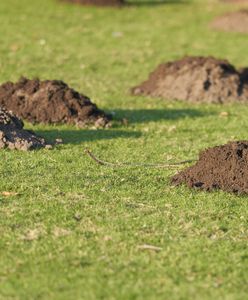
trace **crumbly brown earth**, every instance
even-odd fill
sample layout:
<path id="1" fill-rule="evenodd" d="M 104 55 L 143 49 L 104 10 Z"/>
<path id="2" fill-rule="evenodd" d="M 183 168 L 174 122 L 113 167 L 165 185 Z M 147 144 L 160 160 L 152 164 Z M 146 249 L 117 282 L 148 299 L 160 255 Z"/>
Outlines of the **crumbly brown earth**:
<path id="1" fill-rule="evenodd" d="M 248 33 L 248 9 L 242 9 L 242 10 L 225 14 L 216 18 L 211 24 L 212 27 L 216 29 L 231 32 Z"/>
<path id="2" fill-rule="evenodd" d="M 248 101 L 248 68 L 237 70 L 226 60 L 221 60 L 211 57 L 185 57 L 181 59 L 173 62 L 164 63 L 160 65 L 150 74 L 149 79 L 131 90 L 132 94 L 137 95 L 144 95 L 169 99 L 185 100 L 191 102 L 222 103 L 237 101 L 244 102 Z"/>
<path id="3" fill-rule="evenodd" d="M 234 142 L 230 142 L 224 145 L 211 148 L 205 150 L 200 153 L 199 158 L 196 164 L 180 172 L 172 178 L 171 182 L 175 185 L 186 184 L 188 187 L 193 188 L 201 189 L 209 191 L 216 189 L 220 189 L 229 192 L 244 194 L 248 194 L 248 141 L 236 141 Z"/>
<path id="4" fill-rule="evenodd" d="M 52 146 L 46 144 L 45 140 L 43 138 L 36 136 L 34 132 L 27 130 L 23 130 L 23 122 L 12 113 L 0 107 L 0 149 L 4 148 L 24 150 L 28 150 L 46 147 L 49 148 Z"/>
<path id="5" fill-rule="evenodd" d="M 83 95 L 68 87 L 68 85 L 61 81 L 53 80 L 40 81 L 39 79 L 30 80 L 22 77 L 17 83 L 8 82 L 1 85 L 0 88 L 0 106 L 12 111 L 19 117 L 32 123 L 41 123 L 56 124 L 64 123 L 77 125 L 79 127 L 83 127 L 86 125 L 94 125 L 98 127 L 103 127 L 109 125 L 109 117 L 93 103 L 90 100 L 87 96 Z"/>
<path id="6" fill-rule="evenodd" d="M 82 5 L 87 5 L 104 6 L 120 6 L 124 4 L 124 0 L 61 0 L 67 2 L 74 3 Z"/>

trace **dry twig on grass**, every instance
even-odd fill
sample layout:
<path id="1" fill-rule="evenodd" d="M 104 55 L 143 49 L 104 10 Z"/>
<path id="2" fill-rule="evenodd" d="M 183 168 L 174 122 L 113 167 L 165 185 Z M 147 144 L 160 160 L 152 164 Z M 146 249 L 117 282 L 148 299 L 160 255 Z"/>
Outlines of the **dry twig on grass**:
<path id="1" fill-rule="evenodd" d="M 112 167 L 139 167 L 158 168 L 164 168 L 177 167 L 184 164 L 192 162 L 196 161 L 194 160 L 188 160 L 171 163 L 127 163 L 123 162 L 119 163 L 114 163 L 106 161 L 103 160 L 96 157 L 89 149 L 85 149 L 85 153 L 92 159 L 97 163 L 100 165 Z"/>
<path id="2" fill-rule="evenodd" d="M 155 251 L 157 252 L 162 250 L 162 248 L 160 247 L 155 246 L 146 244 L 142 245 L 140 245 L 139 244 L 138 249 L 143 250 L 150 250 Z"/>

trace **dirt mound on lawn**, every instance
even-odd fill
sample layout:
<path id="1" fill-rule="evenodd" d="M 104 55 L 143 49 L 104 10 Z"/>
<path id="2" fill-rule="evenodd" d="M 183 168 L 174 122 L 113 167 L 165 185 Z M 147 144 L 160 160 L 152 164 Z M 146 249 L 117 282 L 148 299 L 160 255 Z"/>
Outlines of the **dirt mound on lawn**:
<path id="1" fill-rule="evenodd" d="M 124 4 L 124 0 L 62 0 L 60 1 L 67 2 L 83 5 L 87 5 L 104 6 L 120 6 Z"/>
<path id="2" fill-rule="evenodd" d="M 234 142 L 230 142 L 224 145 L 218 146 L 204 150 L 200 153 L 199 158 L 196 164 L 180 172 L 172 178 L 172 182 L 175 186 L 184 183 L 191 188 L 197 188 L 209 191 L 216 189 L 221 189 L 228 192 L 239 193 L 248 193 L 248 141 L 236 141 Z"/>
<path id="3" fill-rule="evenodd" d="M 23 130 L 23 122 L 15 116 L 12 112 L 8 112 L 8 111 L 0 107 L 0 149 L 4 148 L 24 150 L 28 150 L 45 147 L 51 147 L 47 145 L 44 139 L 36 136 L 34 132 L 27 130 Z"/>
<path id="4" fill-rule="evenodd" d="M 248 101 L 248 68 L 240 70 L 236 70 L 227 60 L 221 60 L 211 57 L 186 57 L 177 61 L 165 63 L 160 65 L 150 74 L 149 79 L 131 90 L 134 95 L 145 95 L 170 99 L 183 100 L 193 102 L 222 103 L 236 101 Z"/>
<path id="5" fill-rule="evenodd" d="M 231 32 L 248 33 L 248 9 L 242 9 L 242 10 L 235 12 L 228 13 L 222 16 L 216 18 L 211 24 L 212 27 L 216 29 Z"/>
<path id="6" fill-rule="evenodd" d="M 37 79 L 31 80 L 22 77 L 17 83 L 8 82 L 1 85 L 0 88 L 0 105 L 13 112 L 18 116 L 32 123 L 46 123 L 50 124 L 55 123 L 61 123 L 74 124 L 80 127 L 87 125 L 92 124 L 98 127 L 103 127 L 109 124 L 109 117 L 102 111 L 98 109 L 96 105 L 92 103 L 88 97 L 79 93 L 68 87 L 68 85 L 61 81 L 55 80 L 51 80 L 41 81 Z"/>
<path id="7" fill-rule="evenodd" d="M 229 3 L 238 3 L 236 4 L 244 3 L 248 3 L 248 0 L 221 0 L 222 2 Z"/>

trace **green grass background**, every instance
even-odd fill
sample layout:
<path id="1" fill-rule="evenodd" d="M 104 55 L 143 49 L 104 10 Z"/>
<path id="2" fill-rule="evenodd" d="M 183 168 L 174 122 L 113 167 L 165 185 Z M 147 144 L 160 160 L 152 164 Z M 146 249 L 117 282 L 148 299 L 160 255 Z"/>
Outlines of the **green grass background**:
<path id="1" fill-rule="evenodd" d="M 0 150 L 0 192 L 6 191 L 19 193 L 8 197 L 0 195 L 0 299 L 206 299 L 247 299 L 248 287 L 248 262 L 247 241 L 248 199 L 219 191 L 210 193 L 198 192 L 184 187 L 176 188 L 169 185 L 169 179 L 177 170 L 173 169 L 122 168 L 114 169 L 98 166 L 84 155 L 83 149 L 88 147 L 101 157 L 113 161 L 138 162 L 173 161 L 196 158 L 199 150 L 235 139 L 247 139 L 247 122 L 248 106 L 237 104 L 224 106 L 216 105 L 193 105 L 176 101 L 129 96 L 129 88 L 144 80 L 159 63 L 180 58 L 185 55 L 210 55 L 227 59 L 238 67 L 248 65 L 248 35 L 213 31 L 208 24 L 217 15 L 237 7 L 216 1 L 174 1 L 161 3 L 133 1 L 133 5 L 122 9 L 80 7 L 49 0 L 0 0 L 0 82 L 15 81 L 22 75 L 44 79 L 62 79 L 75 89 L 88 95 L 100 107 L 115 114 L 116 119 L 128 118 L 127 126 L 115 120 L 112 128 L 97 130 L 90 128 L 79 130 L 73 127 L 61 126 L 25 125 L 51 140 L 60 137 L 65 143 L 50 151 L 43 150 L 26 153 L 16 151 Z M 159 252 L 142 250 L 138 247 L 144 243 L 163 248 Z M 222 111 L 229 113 L 227 117 L 219 116 Z"/>

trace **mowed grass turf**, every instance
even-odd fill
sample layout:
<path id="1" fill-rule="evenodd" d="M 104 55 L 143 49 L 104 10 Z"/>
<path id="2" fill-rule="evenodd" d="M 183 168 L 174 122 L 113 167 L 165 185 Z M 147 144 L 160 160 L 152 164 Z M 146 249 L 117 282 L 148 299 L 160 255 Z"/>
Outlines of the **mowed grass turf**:
<path id="1" fill-rule="evenodd" d="M 185 187 L 176 188 L 170 185 L 170 177 L 183 167 L 168 169 L 134 168 L 111 168 L 100 166 L 85 156 L 84 149 L 88 147 L 97 155 L 106 160 L 130 162 L 167 162 L 197 158 L 199 150 L 235 139 L 247 139 L 248 106 L 236 104 L 226 106 L 214 105 L 193 105 L 176 101 L 129 96 L 129 88 L 144 80 L 159 63 L 180 58 L 185 55 L 210 55 L 227 59 L 237 66 L 248 66 L 248 35 L 213 31 L 208 24 L 217 15 L 235 8 L 215 1 L 170 1 L 157 5 L 151 0 L 145 4 L 138 1 L 131 6 L 121 9 L 80 7 L 49 0 L 1 0 L 0 5 L 0 82 L 15 81 L 22 75 L 44 79 L 62 79 L 75 89 L 88 95 L 102 108 L 114 115 L 113 128 L 97 130 L 90 128 L 81 130 L 63 125 L 59 126 L 25 125 L 52 141 L 57 137 L 63 139 L 65 143 L 52 150 L 42 150 L 29 153 L 5 150 L 0 150 L 0 299 L 229 299 L 246 299 L 248 291 L 248 260 L 247 243 L 248 197 L 229 194 L 219 191 L 208 193 L 191 190 Z M 146 244 L 160 247 L 161 251 L 145 250 L 139 247 Z M 128 119 L 128 124 L 117 121 L 124 118 Z"/>

